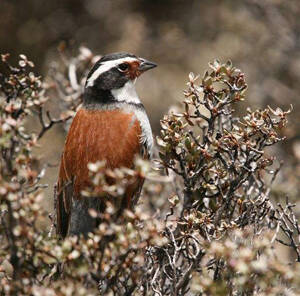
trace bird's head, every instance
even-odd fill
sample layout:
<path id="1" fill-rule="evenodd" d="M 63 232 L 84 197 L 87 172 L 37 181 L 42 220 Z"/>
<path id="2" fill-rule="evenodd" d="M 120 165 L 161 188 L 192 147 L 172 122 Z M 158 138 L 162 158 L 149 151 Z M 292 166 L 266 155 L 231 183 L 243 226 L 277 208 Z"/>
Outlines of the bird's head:
<path id="1" fill-rule="evenodd" d="M 85 87 L 86 89 L 91 88 L 102 90 L 114 90 L 122 88 L 127 82 L 131 83 L 144 72 L 157 66 L 156 64 L 147 60 L 128 53 L 112 53 L 104 56 L 98 61 L 96 63 L 88 74 Z"/>

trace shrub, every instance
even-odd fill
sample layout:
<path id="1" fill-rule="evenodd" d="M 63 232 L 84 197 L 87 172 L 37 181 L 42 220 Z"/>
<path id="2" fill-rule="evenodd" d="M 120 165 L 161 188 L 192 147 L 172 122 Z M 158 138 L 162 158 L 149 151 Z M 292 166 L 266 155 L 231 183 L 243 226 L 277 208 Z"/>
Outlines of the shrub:
<path id="1" fill-rule="evenodd" d="M 84 79 L 87 70 L 96 58 L 89 50 L 82 48 L 78 57 L 65 59 L 65 66 L 54 66 L 46 83 L 32 72 L 34 64 L 21 54 L 18 68 L 8 62 L 9 55 L 2 55 L 2 66 L 6 67 L 5 72 L 0 75 L 0 145 L 1 153 L 0 202 L 1 234 L 0 295 L 121 295 L 295 295 L 300 292 L 299 267 L 300 256 L 299 243 L 300 228 L 293 210 L 294 206 L 287 198 L 284 204 L 275 204 L 272 200 L 271 186 L 281 166 L 273 156 L 268 156 L 266 148 L 283 140 L 279 131 L 286 125 L 288 112 L 269 107 L 263 110 L 247 110 L 246 115 L 240 118 L 236 117 L 233 107 L 245 98 L 246 85 L 244 74 L 229 63 L 224 64 L 214 61 L 202 79 L 189 74 L 188 89 L 184 92 L 183 111 L 166 114 L 161 122 L 161 133 L 157 140 L 160 150 L 157 162 L 169 177 L 163 177 L 153 171 L 147 162 L 137 159 L 136 170 L 120 169 L 113 171 L 105 171 L 100 163 L 90 165 L 91 177 L 96 185 L 100 183 L 110 196 L 105 213 L 89 212 L 95 216 L 100 215 L 102 222 L 97 229 L 86 237 L 71 237 L 61 240 L 54 236 L 55 218 L 51 216 L 53 227 L 49 230 L 42 227 L 49 214 L 41 206 L 45 185 L 41 182 L 46 169 L 39 170 L 32 149 L 53 125 L 68 121 L 81 101 Z M 114 203 L 122 194 L 122 188 L 140 173 L 148 179 L 141 201 L 134 212 L 125 211 L 121 218 L 115 216 Z M 49 94 L 54 91 L 60 96 L 64 110 L 59 118 L 55 118 L 45 109 Z M 278 243 L 288 247 L 295 253 L 296 262 L 284 262 L 275 254 Z M 37 117 L 41 125 L 40 132 L 34 133 L 24 126 L 29 117 Z M 105 174 L 116 180 L 116 185 L 106 184 Z M 95 188 L 87 188 L 84 194 L 89 196 L 95 194 Z M 161 213 L 154 215 L 152 208 L 161 207 Z"/>

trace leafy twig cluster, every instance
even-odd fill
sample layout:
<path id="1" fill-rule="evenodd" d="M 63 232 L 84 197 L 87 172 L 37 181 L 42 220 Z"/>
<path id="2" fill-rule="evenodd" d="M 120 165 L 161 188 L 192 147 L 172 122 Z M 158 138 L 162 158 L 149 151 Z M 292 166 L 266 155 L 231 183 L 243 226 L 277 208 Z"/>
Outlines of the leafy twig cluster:
<path id="1" fill-rule="evenodd" d="M 267 241 L 271 246 L 275 240 L 282 242 L 278 237 L 280 228 L 289 240 L 288 244 L 298 255 L 299 249 L 299 240 L 295 241 L 298 224 L 295 215 L 290 213 L 292 205 L 288 204 L 285 209 L 280 204 L 277 209 L 271 201 L 270 187 L 278 172 L 280 165 L 275 166 L 275 158 L 267 156 L 265 148 L 283 140 L 278 132 L 287 122 L 286 116 L 292 110 L 284 111 L 278 108 L 274 110 L 270 107 L 264 110 L 247 110 L 247 114 L 241 119 L 234 117 L 233 105 L 245 98 L 246 85 L 243 73 L 232 66 L 230 62 L 223 64 L 216 61 L 210 65 L 211 71 L 205 73 L 200 84 L 196 84 L 199 78 L 190 73 L 188 89 L 185 93 L 184 112 L 166 115 L 162 121 L 162 132 L 158 142 L 161 147 L 160 157 L 167 172 L 172 171 L 184 185 L 182 194 L 170 200 L 173 206 L 182 208 L 181 215 L 177 216 L 171 228 L 166 227 L 165 234 L 169 241 L 165 247 L 152 250 L 150 264 L 155 261 L 155 268 L 151 274 L 152 287 L 160 295 L 188 295 L 190 288 L 190 278 L 197 278 L 203 283 L 204 274 L 210 275 L 209 285 L 198 295 L 215 295 L 219 293 L 223 295 L 232 295 L 238 292 L 242 295 L 251 295 L 262 291 L 260 284 L 254 281 L 251 285 L 248 277 L 241 289 L 236 281 L 240 276 L 238 270 L 229 268 L 236 257 L 232 252 L 238 253 L 240 248 L 239 241 L 246 246 L 253 245 L 263 236 L 269 237 L 269 231 L 275 230 L 273 238 Z M 224 253 L 209 259 L 209 255 L 217 244 Z M 249 261 L 259 257 L 259 249 L 251 248 Z M 224 245 L 226 241 L 232 246 L 226 259 Z M 276 291 L 282 292 L 285 288 L 278 285 L 270 295 Z M 256 280 L 256 273 L 253 269 L 249 274 Z M 277 279 L 278 270 L 273 270 L 273 276 Z M 249 263 L 243 261 L 244 267 Z M 268 282 L 270 286 L 276 282 Z"/>
<path id="2" fill-rule="evenodd" d="M 263 110 L 248 110 L 242 118 L 235 117 L 234 105 L 245 99 L 246 84 L 244 74 L 229 63 L 223 64 L 216 60 L 202 79 L 190 74 L 181 113 L 169 113 L 161 121 L 161 134 L 157 141 L 160 147 L 160 165 L 173 179 L 176 188 L 157 191 L 151 189 L 162 182 L 160 177 L 149 171 L 149 163 L 139 159 L 135 170 L 121 168 L 115 171 L 106 171 L 100 162 L 89 165 L 93 186 L 82 192 L 87 198 L 103 198 L 104 205 L 102 213 L 91 209 L 90 214 L 101 221 L 99 227 L 85 237 L 71 237 L 61 240 L 42 227 L 49 215 L 41 206 L 45 184 L 41 183 L 46 168 L 38 171 L 32 149 L 53 125 L 67 120 L 73 116 L 81 101 L 85 73 L 95 58 L 89 50 L 82 48 L 76 58 L 68 58 L 63 54 L 63 64 L 52 65 L 49 78 L 44 82 L 32 72 L 33 63 L 21 55 L 18 67 L 10 66 L 7 54 L 1 57 L 7 71 L 0 76 L 0 142 L 1 156 L 0 199 L 1 220 L 0 245 L 0 295 L 7 295 L 246 295 L 295 295 L 300 291 L 299 268 L 295 263 L 288 264 L 277 257 L 276 248 L 280 244 L 294 251 L 296 261 L 300 262 L 299 243 L 300 230 L 293 204 L 288 199 L 284 205 L 273 203 L 271 186 L 281 166 L 274 157 L 267 155 L 266 148 L 282 141 L 279 130 L 287 124 L 288 111 L 269 107 Z M 134 212 L 127 210 L 122 213 L 117 211 L 117 200 L 121 200 L 127 185 L 138 177 L 149 179 L 140 202 L 146 204 L 146 200 L 159 192 L 156 200 L 164 201 L 165 214 L 153 214 L 152 208 L 158 207 L 154 200 L 150 209 L 138 205 Z M 60 97 L 62 114 L 55 119 L 46 108 L 46 103 L 53 92 Z M 36 135 L 24 127 L 29 115 L 36 116 L 40 121 L 42 127 Z"/>

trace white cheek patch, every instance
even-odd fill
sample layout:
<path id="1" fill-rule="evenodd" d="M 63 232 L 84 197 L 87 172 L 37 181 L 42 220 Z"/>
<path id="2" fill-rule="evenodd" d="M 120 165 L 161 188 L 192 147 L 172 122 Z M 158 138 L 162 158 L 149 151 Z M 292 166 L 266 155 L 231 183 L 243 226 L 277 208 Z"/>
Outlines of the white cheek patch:
<path id="1" fill-rule="evenodd" d="M 137 59 L 132 57 L 125 57 L 127 58 L 123 58 L 110 61 L 106 61 L 102 63 L 101 64 L 97 70 L 90 76 L 88 80 L 87 79 L 86 87 L 90 87 L 94 85 L 94 81 L 103 73 L 125 62 L 130 62 L 137 61 Z"/>
<path id="2" fill-rule="evenodd" d="M 112 89 L 111 92 L 114 97 L 114 99 L 120 102 L 134 103 L 137 104 L 141 103 L 139 98 L 136 92 L 134 83 L 130 80 L 122 87 L 117 89 Z"/>

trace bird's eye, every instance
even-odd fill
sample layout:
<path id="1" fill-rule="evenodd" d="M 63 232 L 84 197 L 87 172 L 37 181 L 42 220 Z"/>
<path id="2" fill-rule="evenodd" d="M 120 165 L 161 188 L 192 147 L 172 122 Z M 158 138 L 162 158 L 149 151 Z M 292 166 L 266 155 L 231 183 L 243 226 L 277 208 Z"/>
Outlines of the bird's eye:
<path id="1" fill-rule="evenodd" d="M 128 70 L 129 66 L 127 63 L 123 63 L 118 66 L 118 70 L 122 71 L 120 72 L 126 72 L 124 71 Z"/>

